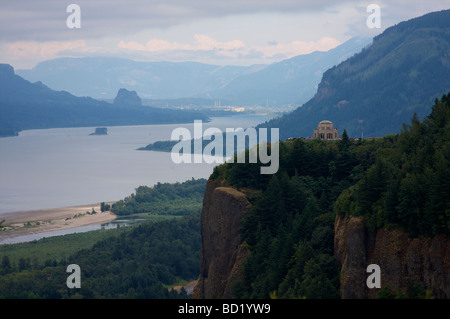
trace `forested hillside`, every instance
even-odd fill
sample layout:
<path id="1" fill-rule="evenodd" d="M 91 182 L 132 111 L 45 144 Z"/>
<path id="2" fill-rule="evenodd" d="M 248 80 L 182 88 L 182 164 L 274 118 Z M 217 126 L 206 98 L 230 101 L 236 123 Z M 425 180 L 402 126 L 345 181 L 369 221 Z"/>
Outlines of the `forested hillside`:
<path id="1" fill-rule="evenodd" d="M 120 216 L 141 213 L 147 213 L 155 215 L 187 215 L 195 213 L 201 210 L 203 196 L 206 184 L 206 179 L 194 179 L 181 183 L 157 183 L 154 187 L 143 186 L 139 186 L 134 193 L 122 200 L 116 202 L 111 206 L 111 211 Z"/>
<path id="2" fill-rule="evenodd" d="M 260 163 L 238 164 L 227 163 L 216 167 L 210 179 L 219 179 L 245 193 L 251 205 L 241 224 L 242 238 L 250 253 L 244 262 L 243 279 L 234 284 L 234 298 L 340 298 L 339 268 L 333 253 L 334 225 L 336 214 L 361 216 L 372 229 L 385 228 L 404 230 L 409 236 L 426 238 L 437 234 L 450 235 L 450 93 L 436 100 L 429 115 L 421 123 L 414 114 L 410 125 L 404 125 L 401 133 L 380 138 L 352 141 L 344 133 L 341 141 L 299 140 L 280 142 L 280 170 L 274 175 L 259 175 Z M 60 261 L 49 260 L 36 263 L 11 263 L 7 256 L 2 256 L 0 271 L 0 297 L 11 298 L 170 298 L 187 297 L 184 293 L 169 292 L 163 285 L 172 285 L 180 279 L 188 280 L 197 278 L 199 273 L 201 237 L 199 215 L 195 214 L 178 219 L 156 223 L 143 224 L 94 245 Z M 152 211 L 142 203 L 153 202 L 157 207 L 160 200 L 182 204 L 192 191 L 197 199 L 205 180 L 188 182 L 171 186 L 162 184 L 152 189 L 142 188 L 123 202 L 138 210 Z M 72 263 L 78 264 L 82 270 L 82 289 L 67 289 L 66 284 L 66 266 Z M 397 295 L 409 298 L 423 297 L 420 289 L 410 289 Z"/>
<path id="3" fill-rule="evenodd" d="M 187 298 L 186 291 L 176 292 L 166 288 L 169 286 L 196 279 L 199 271 L 201 238 L 200 231 L 200 212 L 206 180 L 201 179 L 172 184 L 158 184 L 153 187 L 140 186 L 135 194 L 131 195 L 114 207 L 125 215 L 136 214 L 141 217 L 144 213 L 161 217 L 167 217 L 165 221 L 156 222 L 153 218 L 125 228 L 107 230 L 106 239 L 101 239 L 90 248 L 78 249 L 72 254 L 63 249 L 58 259 L 44 260 L 39 251 L 47 249 L 45 240 L 31 242 L 37 248 L 26 257 L 12 258 L 16 244 L 0 251 L 0 298 L 41 299 L 58 298 L 146 298 L 150 299 L 169 298 Z M 69 275 L 65 270 L 70 263 L 80 265 L 81 275 L 81 289 L 69 289 L 66 284 L 66 280 Z M 50 244 L 53 248 L 57 239 L 53 238 Z M 90 236 L 87 232 L 77 236 Z M 64 245 L 64 239 L 60 239 L 60 245 Z"/>
<path id="4" fill-rule="evenodd" d="M 362 215 L 372 227 L 394 227 L 407 231 L 410 237 L 435 235 L 439 233 L 450 234 L 450 95 L 444 95 L 440 100 L 436 100 L 431 114 L 421 123 L 414 114 L 411 125 L 404 125 L 401 134 L 353 142 L 344 133 L 341 141 L 305 140 L 299 139 L 280 143 L 280 168 L 277 174 L 271 176 L 259 174 L 259 164 L 224 164 L 216 168 L 211 179 L 221 179 L 245 193 L 252 205 L 242 223 L 243 240 L 251 251 L 244 268 L 244 279 L 237 284 L 234 291 L 236 297 L 265 298 L 271 297 L 294 298 L 339 298 L 339 273 L 333 251 L 334 222 L 336 214 Z"/>
<path id="5" fill-rule="evenodd" d="M 58 262 L 50 260 L 31 263 L 25 259 L 18 264 L 10 262 L 7 255 L 2 256 L 0 267 L 0 298 L 28 299 L 33 298 L 45 299 L 54 298 L 93 298 L 97 299 L 110 298 L 147 298 L 151 299 L 168 298 L 187 298 L 186 294 L 168 290 L 162 284 L 169 285 L 174 284 L 181 279 L 192 280 L 198 276 L 200 242 L 199 213 L 180 219 L 155 223 L 147 223 L 136 226 L 128 231 L 98 242 L 90 249 L 85 249 Z M 81 272 L 81 289 L 69 289 L 66 284 L 66 280 L 69 275 L 66 271 L 68 264 L 76 264 L 80 266 Z"/>
<path id="6" fill-rule="evenodd" d="M 385 227 L 393 225 L 397 225 L 406 231 L 412 238 L 421 235 L 430 236 L 442 233 L 450 234 L 450 94 L 443 96 L 441 100 L 436 100 L 430 115 L 421 123 L 415 114 L 410 125 L 404 125 L 401 135 L 385 136 L 383 145 L 377 151 L 375 162 L 365 173 L 362 179 L 355 185 L 345 190 L 339 197 L 335 205 L 335 211 L 342 215 L 347 214 L 366 217 L 372 228 Z"/>
<path id="7" fill-rule="evenodd" d="M 386 135 L 399 133 L 402 123 L 408 123 L 414 111 L 422 121 L 430 112 L 430 108 L 435 98 L 447 93 L 450 88 L 450 9 L 438 12 L 434 12 L 398 24 L 387 29 L 381 34 L 374 38 L 373 44 L 347 60 L 328 70 L 324 73 L 316 94 L 312 99 L 291 113 L 262 125 L 264 127 L 280 128 L 280 138 L 312 136 L 312 132 L 320 121 L 326 119 L 331 120 L 341 132 L 345 127 L 350 137 L 360 137 L 363 133 L 365 137 L 382 137 Z"/>

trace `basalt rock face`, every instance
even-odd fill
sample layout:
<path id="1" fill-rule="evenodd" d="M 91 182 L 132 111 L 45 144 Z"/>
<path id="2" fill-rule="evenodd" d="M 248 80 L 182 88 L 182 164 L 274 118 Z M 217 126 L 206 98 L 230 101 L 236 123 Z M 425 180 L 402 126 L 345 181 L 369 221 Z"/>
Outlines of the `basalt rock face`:
<path id="1" fill-rule="evenodd" d="M 366 280 L 371 273 L 366 272 L 367 265 L 376 264 L 380 266 L 381 274 L 381 288 L 388 287 L 396 294 L 400 289 L 405 294 L 408 286 L 419 284 L 435 298 L 450 298 L 450 239 L 444 235 L 440 235 L 430 238 L 408 238 L 407 234 L 398 230 L 389 230 L 382 228 L 374 232 L 368 230 L 361 217 L 344 217 L 336 216 L 335 229 L 334 254 L 341 266 L 341 297 L 346 299 L 351 298 L 377 298 L 380 289 L 367 287 Z"/>
<path id="2" fill-rule="evenodd" d="M 340 291 L 342 299 L 374 299 L 379 297 L 380 288 L 367 288 L 367 279 L 372 273 L 366 271 L 369 264 L 379 265 L 381 273 L 381 288 L 388 287 L 392 293 L 396 294 L 400 292 L 408 298 L 408 289 L 417 284 L 432 297 L 446 299 L 450 298 L 450 239 L 444 235 L 438 235 L 431 238 L 409 238 L 407 233 L 401 231 L 383 228 L 370 232 L 362 217 L 335 216 L 334 254 L 341 268 L 340 281 Z M 234 284 L 243 277 L 244 262 L 249 253 L 243 242 L 240 229 L 241 222 L 250 206 L 245 194 L 216 180 L 209 180 L 205 191 L 201 219 L 202 248 L 200 274 L 192 296 L 197 299 L 204 298 L 232 298 Z"/>
<path id="3" fill-rule="evenodd" d="M 201 255 L 201 266 L 199 278 L 193 293 L 193 298 L 232 298 L 232 291 L 234 283 L 242 277 L 243 271 L 243 263 L 248 254 L 248 251 L 243 242 L 241 236 L 240 226 L 243 218 L 250 205 L 245 195 L 234 188 L 227 187 L 219 181 L 215 181 L 209 180 L 205 191 L 201 219 L 202 246 Z"/>

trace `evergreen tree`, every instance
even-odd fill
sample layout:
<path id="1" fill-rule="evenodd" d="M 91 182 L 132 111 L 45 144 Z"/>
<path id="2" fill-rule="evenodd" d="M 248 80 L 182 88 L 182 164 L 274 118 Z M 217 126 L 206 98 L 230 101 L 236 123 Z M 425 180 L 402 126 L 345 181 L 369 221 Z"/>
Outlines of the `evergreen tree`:
<path id="1" fill-rule="evenodd" d="M 345 128 L 342 134 L 341 139 L 339 143 L 339 148 L 341 152 L 346 152 L 349 148 L 351 144 L 351 142 L 348 136 L 346 129 Z"/>

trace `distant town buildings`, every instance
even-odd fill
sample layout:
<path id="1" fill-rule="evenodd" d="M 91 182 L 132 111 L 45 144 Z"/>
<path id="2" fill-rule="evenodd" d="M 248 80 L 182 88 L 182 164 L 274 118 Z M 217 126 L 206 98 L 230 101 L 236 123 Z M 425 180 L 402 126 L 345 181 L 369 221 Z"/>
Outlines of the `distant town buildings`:
<path id="1" fill-rule="evenodd" d="M 319 123 L 317 129 L 314 129 L 313 134 L 313 139 L 338 140 L 339 138 L 338 130 L 334 128 L 334 126 L 332 122 L 328 120 L 324 120 L 320 122 Z"/>

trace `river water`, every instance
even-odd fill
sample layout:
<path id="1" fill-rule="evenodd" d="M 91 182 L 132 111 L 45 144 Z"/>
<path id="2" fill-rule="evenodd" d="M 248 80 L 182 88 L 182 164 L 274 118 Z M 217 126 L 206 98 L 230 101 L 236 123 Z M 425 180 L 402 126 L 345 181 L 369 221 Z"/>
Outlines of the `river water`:
<path id="1" fill-rule="evenodd" d="M 138 151 L 136 149 L 159 140 L 169 140 L 172 132 L 175 128 L 184 127 L 193 132 L 193 124 L 127 126 L 108 127 L 108 135 L 90 136 L 95 127 L 73 128 L 65 128 L 22 131 L 18 137 L 0 138 L 0 219 L 2 213 L 88 204 L 121 199 L 133 193 L 138 186 L 144 185 L 151 186 L 158 182 L 180 182 L 193 178 L 208 178 L 216 164 L 198 163 L 189 163 L 174 164 L 168 152 Z M 225 128 L 251 127 L 268 120 L 262 115 L 237 115 L 235 116 L 213 118 L 211 122 L 203 124 L 204 130 L 208 127 L 217 127 L 225 132 Z"/>
<path id="2" fill-rule="evenodd" d="M 141 221 L 142 220 L 137 220 L 131 221 L 124 219 L 118 218 L 111 222 L 103 224 L 94 224 L 71 228 L 64 229 L 38 233 L 22 235 L 10 237 L 0 238 L 0 245 L 5 244 L 12 244 L 32 241 L 50 237 L 83 232 L 102 229 L 112 229 L 131 225 L 134 223 Z"/>

